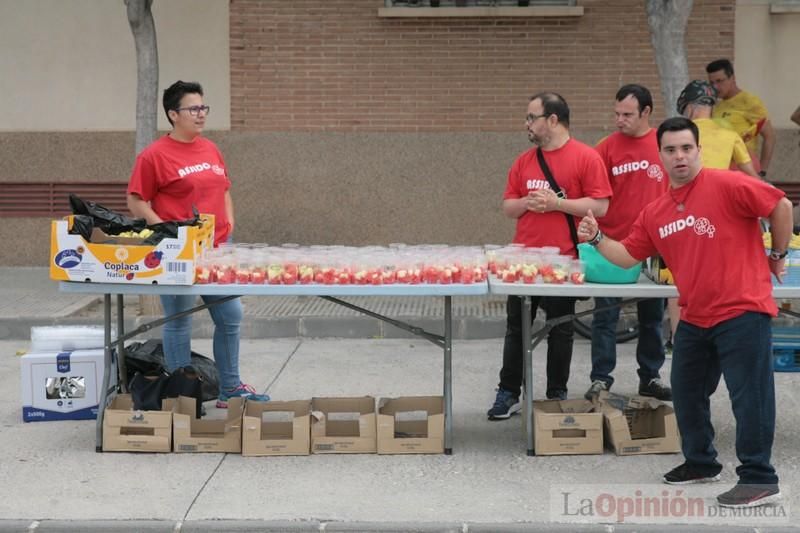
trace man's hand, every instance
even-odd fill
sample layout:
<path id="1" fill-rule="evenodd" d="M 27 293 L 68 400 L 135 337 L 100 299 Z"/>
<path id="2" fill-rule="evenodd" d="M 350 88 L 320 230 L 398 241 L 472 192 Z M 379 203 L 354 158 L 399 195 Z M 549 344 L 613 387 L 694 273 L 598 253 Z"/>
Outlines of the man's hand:
<path id="1" fill-rule="evenodd" d="M 596 236 L 599 229 L 598 223 L 593 214 L 592 210 L 588 210 L 587 214 L 581 221 L 578 226 L 578 230 L 577 231 L 579 240 L 583 242 L 589 241 Z"/>
<path id="2" fill-rule="evenodd" d="M 530 201 L 529 205 L 533 206 L 528 209 L 540 213 L 542 213 L 553 211 L 557 209 L 558 203 L 558 196 L 550 189 L 540 189 L 530 193 L 529 196 Z"/>
<path id="3" fill-rule="evenodd" d="M 768 259 L 768 262 L 770 270 L 775 276 L 780 284 L 784 283 L 783 282 L 783 276 L 785 273 L 785 263 L 786 257 L 781 259 L 776 261 L 777 260 Z"/>

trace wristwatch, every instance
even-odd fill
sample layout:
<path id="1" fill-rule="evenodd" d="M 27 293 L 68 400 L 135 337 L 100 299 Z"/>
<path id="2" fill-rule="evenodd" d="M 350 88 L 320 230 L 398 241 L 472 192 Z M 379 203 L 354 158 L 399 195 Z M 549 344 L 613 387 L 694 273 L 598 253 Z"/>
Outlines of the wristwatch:
<path id="1" fill-rule="evenodd" d="M 787 250 L 781 251 L 776 250 L 772 250 L 769 255 L 769 259 L 774 261 L 778 261 L 785 258 L 788 254 L 789 253 L 788 248 Z"/>
<path id="2" fill-rule="evenodd" d="M 596 234 L 591 240 L 587 241 L 588 244 L 594 247 L 598 246 L 603 237 L 603 234 L 599 228 Z"/>

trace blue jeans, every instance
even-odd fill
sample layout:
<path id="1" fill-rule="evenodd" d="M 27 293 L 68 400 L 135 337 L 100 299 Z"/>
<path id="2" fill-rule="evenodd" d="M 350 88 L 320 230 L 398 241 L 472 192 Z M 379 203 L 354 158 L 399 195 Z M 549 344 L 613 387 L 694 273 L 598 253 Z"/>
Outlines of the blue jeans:
<path id="1" fill-rule="evenodd" d="M 509 296 L 507 300 L 507 329 L 504 341 L 503 364 L 500 374 L 499 387 L 519 395 L 523 381 L 524 365 L 522 334 L 522 298 L 517 296 Z M 562 393 L 566 394 L 572 356 L 574 328 L 570 320 L 553 328 L 548 333 L 547 344 L 547 382 L 546 397 L 551 398 Z M 541 306 L 546 314 L 546 320 L 554 319 L 567 315 L 574 314 L 575 299 L 567 297 L 534 297 L 532 299 L 531 320 L 535 319 L 537 308 Z"/>
<path id="2" fill-rule="evenodd" d="M 736 469 L 740 484 L 776 484 L 779 480 L 770 461 L 775 428 L 775 394 L 771 352 L 771 328 L 769 315 L 753 312 L 746 312 L 710 328 L 701 328 L 683 321 L 679 322 L 674 341 L 671 377 L 674 406 L 686 462 L 700 469 L 711 471 L 718 469 L 717 452 L 713 444 L 715 433 L 711 423 L 709 399 L 716 389 L 721 376 L 725 377 L 736 425 L 736 454 L 741 464 Z"/>
<path id="3" fill-rule="evenodd" d="M 664 309 L 664 299 L 648 299 L 637 302 L 637 314 L 639 326 L 639 334 L 636 353 L 640 383 L 649 383 L 650 379 L 659 378 L 659 372 L 665 360 L 665 354 L 662 339 L 662 328 Z M 592 362 L 591 381 L 602 380 L 611 386 L 615 380 L 611 375 L 616 365 L 616 329 L 620 314 L 620 306 L 594 313 L 592 323 L 591 358 Z M 621 298 L 598 297 L 594 299 L 596 308 L 619 303 Z"/>
<path id="4" fill-rule="evenodd" d="M 208 309 L 215 325 L 213 339 L 213 356 L 219 373 L 221 390 L 230 390 L 240 385 L 239 364 L 240 326 L 243 316 L 241 298 L 236 298 L 213 306 Z M 163 325 L 163 345 L 167 369 L 170 373 L 180 367 L 191 365 L 191 349 L 190 344 L 192 325 L 192 315 L 169 321 Z M 166 317 L 195 307 L 196 296 L 182 295 L 161 295 L 161 301 Z M 205 304 L 224 298 L 224 296 L 200 296 Z"/>

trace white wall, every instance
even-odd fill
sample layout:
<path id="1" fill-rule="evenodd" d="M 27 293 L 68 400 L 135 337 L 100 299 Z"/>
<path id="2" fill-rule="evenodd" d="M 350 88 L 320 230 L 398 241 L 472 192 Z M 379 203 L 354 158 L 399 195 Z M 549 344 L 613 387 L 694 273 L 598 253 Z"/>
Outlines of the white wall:
<path id="1" fill-rule="evenodd" d="M 800 60 L 797 56 L 800 52 L 800 2 L 792 2 L 797 10 L 791 13 L 770 13 L 770 4 L 780 5 L 788 2 L 762 0 L 737 0 L 736 10 L 735 71 L 739 87 L 754 93 L 761 97 L 767 107 L 774 126 L 778 128 L 797 128 L 788 118 L 800 104 Z"/>
<path id="2" fill-rule="evenodd" d="M 135 47 L 123 0 L 0 0 L 0 131 L 115 131 L 135 129 L 136 68 Z M 207 123 L 209 129 L 230 129 L 229 18 L 227 0 L 154 0 L 153 5 L 159 56 L 159 129 L 170 129 L 160 104 L 162 90 L 178 79 L 200 82 L 204 87 L 206 103 L 212 107 Z"/>

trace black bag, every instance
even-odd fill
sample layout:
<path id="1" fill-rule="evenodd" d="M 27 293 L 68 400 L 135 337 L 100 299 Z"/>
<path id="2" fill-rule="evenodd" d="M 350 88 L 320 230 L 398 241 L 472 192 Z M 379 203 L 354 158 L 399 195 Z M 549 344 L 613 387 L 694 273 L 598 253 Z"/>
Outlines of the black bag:
<path id="1" fill-rule="evenodd" d="M 134 231 L 138 232 L 146 227 L 146 221 L 142 218 L 132 218 L 113 211 L 101 205 L 91 201 L 84 200 L 73 194 L 69 194 L 69 201 L 74 215 L 86 215 L 92 217 L 94 227 L 97 227 L 109 235 L 115 235 L 127 231 Z"/>
<path id="2" fill-rule="evenodd" d="M 160 339 L 150 339 L 143 343 L 135 341 L 125 349 L 126 357 L 127 373 L 126 380 L 130 381 L 134 376 L 136 372 L 147 373 L 153 373 L 165 369 L 165 362 L 162 343 Z M 201 387 L 202 393 L 201 397 L 203 402 L 217 398 L 219 391 L 219 373 L 213 360 L 192 351 L 191 356 L 191 367 L 201 376 Z"/>
<path id="3" fill-rule="evenodd" d="M 176 398 L 179 396 L 190 397 L 195 398 L 196 418 L 201 418 L 202 414 L 202 388 L 203 380 L 199 373 L 191 366 L 187 366 L 178 369 L 170 375 L 164 393 L 166 398 Z"/>
<path id="4" fill-rule="evenodd" d="M 128 389 L 131 394 L 134 410 L 161 410 L 162 405 L 162 401 L 165 397 L 165 393 L 171 376 L 161 369 L 160 371 L 143 373 L 137 371 L 130 381 Z"/>

